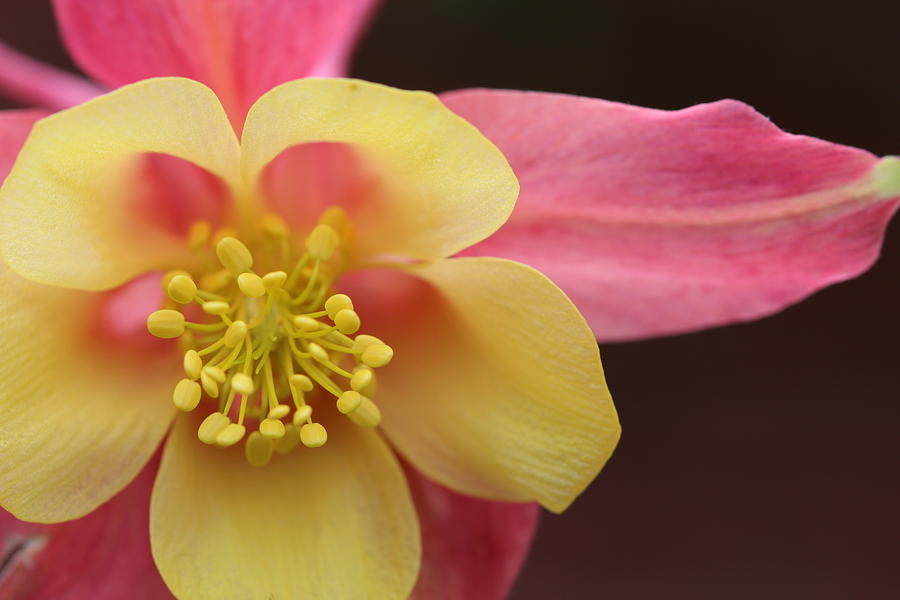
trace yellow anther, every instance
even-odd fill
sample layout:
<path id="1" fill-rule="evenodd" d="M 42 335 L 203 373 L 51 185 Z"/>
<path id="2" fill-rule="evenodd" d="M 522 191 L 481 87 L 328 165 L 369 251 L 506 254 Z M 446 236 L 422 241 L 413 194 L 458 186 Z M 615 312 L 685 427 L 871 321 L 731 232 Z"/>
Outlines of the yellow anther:
<path id="1" fill-rule="evenodd" d="M 248 272 L 238 275 L 238 286 L 242 293 L 250 297 L 262 297 L 266 292 L 266 288 L 261 277 L 253 273 Z"/>
<path id="2" fill-rule="evenodd" d="M 281 288 L 287 280 L 287 273 L 283 271 L 274 271 L 268 273 L 262 277 L 263 284 L 267 290 Z"/>
<path id="3" fill-rule="evenodd" d="M 164 293 L 168 294 L 168 288 L 169 284 L 173 278 L 179 275 L 190 276 L 190 274 L 186 271 L 178 269 L 180 270 L 173 270 L 166 272 L 163 276 L 161 280 L 161 288 Z"/>
<path id="4" fill-rule="evenodd" d="M 218 398 L 219 392 L 218 382 L 210 375 L 210 370 L 208 367 L 201 370 L 200 380 L 202 387 L 206 394 L 212 398 Z"/>
<path id="5" fill-rule="evenodd" d="M 321 325 L 318 321 L 310 317 L 304 316 L 296 316 L 293 320 L 293 324 L 302 331 L 307 333 L 319 330 Z"/>
<path id="6" fill-rule="evenodd" d="M 300 430 L 300 439 L 304 446 L 312 448 L 320 447 L 326 443 L 327 439 L 327 430 L 319 423 L 304 424 Z"/>
<path id="7" fill-rule="evenodd" d="M 349 295 L 333 293 L 333 283 L 343 266 L 332 262 L 351 230 L 343 209 L 333 208 L 325 212 L 305 240 L 305 253 L 298 257 L 289 228 L 278 215 L 266 215 L 253 232 L 267 259 L 294 263 L 289 271 L 253 271 L 254 256 L 233 230 L 213 231 L 208 222 L 195 222 L 188 232 L 187 243 L 197 254 L 198 263 L 213 248 L 223 268 L 193 276 L 187 271 L 171 271 L 162 278 L 169 306 L 199 304 L 206 322 L 187 322 L 182 311 L 162 309 L 147 317 L 147 327 L 153 335 L 166 338 L 180 337 L 185 378 L 177 382 L 172 397 L 177 408 L 186 411 L 195 410 L 203 398 L 217 398 L 219 412 L 206 416 L 196 433 L 201 442 L 225 448 L 242 442 L 248 463 L 260 467 L 270 463 L 275 453 L 286 454 L 301 444 L 314 449 L 327 443 L 328 433 L 323 423 L 313 422 L 313 411 L 306 394 L 320 389 L 336 398 L 336 409 L 357 425 L 376 428 L 381 422 L 381 411 L 371 399 L 376 381 L 375 369 L 391 362 L 394 350 L 375 336 L 357 335 L 362 322 Z M 339 383 L 335 377 L 349 378 L 349 385 Z M 344 365 L 345 358 L 355 366 Z"/>
<path id="8" fill-rule="evenodd" d="M 247 324 L 244 321 L 238 320 L 228 326 L 224 336 L 224 343 L 226 347 L 232 348 L 243 342 L 247 334 L 248 330 Z"/>
<path id="9" fill-rule="evenodd" d="M 270 439 L 275 440 L 279 439 L 285 435 L 285 427 L 282 421 L 275 419 L 268 418 L 261 421 L 259 425 L 259 430 L 261 434 Z"/>
<path id="10" fill-rule="evenodd" d="M 240 241 L 233 237 L 225 237 L 216 244 L 216 253 L 221 263 L 225 267 L 235 276 L 248 271 L 252 267 L 253 261 L 252 255 L 246 246 Z"/>
<path id="11" fill-rule="evenodd" d="M 329 225 L 320 224 L 315 227 L 306 240 L 306 247 L 311 257 L 317 260 L 328 260 L 332 256 L 340 241 L 340 239 L 336 231 Z"/>
<path id="12" fill-rule="evenodd" d="M 312 411 L 312 407 L 308 405 L 304 405 L 295 411 L 294 415 L 292 419 L 292 423 L 297 427 L 299 427 L 311 417 Z"/>
<path id="13" fill-rule="evenodd" d="M 374 344 L 367 347 L 363 352 L 361 358 L 362 362 L 368 366 L 375 368 L 382 367 L 388 364 L 391 360 L 393 356 L 393 351 L 391 347 L 385 344 Z"/>
<path id="14" fill-rule="evenodd" d="M 377 337 L 365 334 L 361 334 L 354 338 L 354 343 L 352 348 L 353 352 L 362 353 L 370 346 L 377 344 L 383 344 L 383 342 Z"/>
<path id="15" fill-rule="evenodd" d="M 202 310 L 208 314 L 219 316 L 225 314 L 227 314 L 230 310 L 230 306 L 227 302 L 221 301 L 210 301 L 202 303 Z"/>
<path id="16" fill-rule="evenodd" d="M 361 324 L 360 319 L 356 312 L 351 309 L 343 309 L 336 314 L 334 318 L 334 322 L 340 332 L 344 334 L 352 334 L 359 330 Z"/>
<path id="17" fill-rule="evenodd" d="M 242 425 L 235 423 L 230 423 L 217 434 L 214 442 L 217 447 L 228 447 L 232 446 L 241 440 L 244 436 L 246 432 L 246 428 Z"/>
<path id="18" fill-rule="evenodd" d="M 214 381 L 221 384 L 226 381 L 226 374 L 221 368 L 213 366 L 208 366 L 202 369 L 202 374 L 206 375 Z"/>
<path id="19" fill-rule="evenodd" d="M 313 390 L 313 384 L 311 380 L 308 376 L 300 374 L 295 374 L 290 377 L 290 382 L 293 386 L 301 391 L 307 392 Z"/>
<path id="20" fill-rule="evenodd" d="M 290 411 L 290 406 L 283 404 L 278 404 L 269 410 L 266 416 L 270 419 L 280 419 L 286 416 Z"/>
<path id="21" fill-rule="evenodd" d="M 346 213 L 343 208 L 336 206 L 331 206 L 323 213 L 319 220 L 319 224 L 324 225 L 328 225 L 338 232 L 342 232 L 347 222 L 347 218 Z"/>
<path id="22" fill-rule="evenodd" d="M 239 394 L 246 396 L 252 395 L 255 391 L 255 387 L 252 378 L 248 375 L 244 373 L 237 373 L 231 377 L 231 388 Z"/>
<path id="23" fill-rule="evenodd" d="M 350 385 L 353 391 L 360 391 L 364 389 L 372 383 L 374 374 L 373 371 L 367 368 L 361 368 L 354 372 L 352 377 L 350 380 Z"/>
<path id="24" fill-rule="evenodd" d="M 349 296 L 345 294 L 334 294 L 327 299 L 324 305 L 324 307 L 329 317 L 333 320 L 339 311 L 346 309 L 353 310 L 353 303 Z"/>
<path id="25" fill-rule="evenodd" d="M 180 274 L 173 277 L 169 283 L 167 289 L 167 295 L 173 300 L 181 304 L 187 304 L 193 301 L 197 291 L 197 286 L 193 280 L 189 275 Z"/>
<path id="26" fill-rule="evenodd" d="M 312 357 L 317 360 L 321 362 L 329 362 L 330 358 L 327 352 L 323 347 L 313 342 L 308 345 L 308 350 Z"/>
<path id="27" fill-rule="evenodd" d="M 300 444 L 299 428 L 291 424 L 287 424 L 285 427 L 285 433 L 283 437 L 275 441 L 275 451 L 279 454 L 286 454 L 290 452 Z"/>
<path id="28" fill-rule="evenodd" d="M 221 241 L 227 237 L 237 237 L 238 234 L 236 230 L 230 227 L 222 227 L 216 231 L 212 237 L 211 241 L 211 245 L 215 247 Z"/>
<path id="29" fill-rule="evenodd" d="M 249 464 L 256 467 L 262 467 L 268 464 L 271 460 L 274 448 L 274 444 L 272 440 L 266 437 L 259 432 L 253 431 L 248 437 L 245 447 L 245 456 Z"/>
<path id="30" fill-rule="evenodd" d="M 352 390 L 350 391 L 346 391 L 337 399 L 336 404 L 339 411 L 344 414 L 347 414 L 354 411 L 360 406 L 363 397 L 357 392 Z"/>
<path id="31" fill-rule="evenodd" d="M 226 269 L 217 271 L 206 274 L 200 278 L 200 287 L 205 290 L 215 292 L 227 286 L 231 279 L 231 273 Z"/>
<path id="32" fill-rule="evenodd" d="M 176 386 L 173 393 L 173 402 L 177 408 L 183 411 L 188 412 L 196 408 L 199 403 L 201 396 L 201 386 L 193 380 L 185 378 L 180 380 Z"/>
<path id="33" fill-rule="evenodd" d="M 360 405 L 353 411 L 347 415 L 353 423 L 359 426 L 370 428 L 378 426 L 381 420 L 381 413 L 377 406 L 370 399 L 363 396 Z"/>
<path id="34" fill-rule="evenodd" d="M 200 220 L 193 223 L 189 229 L 187 238 L 188 242 L 188 246 L 191 251 L 195 251 L 201 248 L 210 238 L 212 230 L 210 223 L 204 220 Z"/>
<path id="35" fill-rule="evenodd" d="M 230 419 L 225 415 L 219 412 L 214 412 L 206 417 L 198 429 L 198 437 L 200 441 L 207 444 L 211 444 L 215 443 L 216 438 L 221 431 L 230 424 Z"/>
<path id="36" fill-rule="evenodd" d="M 183 366 L 185 374 L 191 379 L 194 380 L 199 379 L 203 365 L 202 360 L 197 351 L 192 349 L 187 351 L 184 355 L 183 360 Z"/>
<path id="37" fill-rule="evenodd" d="M 269 235 L 275 237 L 283 237 L 287 235 L 288 231 L 287 225 L 281 217 L 272 213 L 268 213 L 261 218 L 261 226 L 264 232 Z"/>
<path id="38" fill-rule="evenodd" d="M 150 333 L 158 338 L 169 339 L 177 337 L 183 334 L 185 329 L 185 319 L 182 313 L 169 309 L 161 309 L 150 314 L 147 319 L 147 327 Z"/>

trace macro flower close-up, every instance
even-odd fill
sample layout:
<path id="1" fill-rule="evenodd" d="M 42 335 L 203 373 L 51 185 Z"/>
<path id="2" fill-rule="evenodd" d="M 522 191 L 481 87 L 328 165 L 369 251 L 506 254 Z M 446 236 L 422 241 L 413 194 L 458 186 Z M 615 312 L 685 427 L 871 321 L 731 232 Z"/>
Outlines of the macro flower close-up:
<path id="1" fill-rule="evenodd" d="M 867 269 L 877 257 L 885 230 L 900 201 L 900 159 L 783 131 L 742 101 L 722 100 L 669 112 L 568 94 L 476 88 L 434 94 L 344 78 L 355 41 L 378 6 L 367 1 L 53 0 L 62 38 L 90 81 L 0 46 L 0 89 L 34 108 L 0 112 L 0 269 L 4 284 L 0 339 L 15 350 L 4 364 L 0 440 L 0 598 L 165 598 L 390 598 L 499 600 L 509 592 L 532 541 L 540 506 L 556 514 L 566 510 L 602 470 L 619 442 L 620 428 L 596 342 L 629 341 L 762 318 Z"/>
<path id="2" fill-rule="evenodd" d="M 373 428 L 380 428 L 413 467 L 453 490 L 496 500 L 537 502 L 561 512 L 599 471 L 617 442 L 619 429 L 590 328 L 552 282 L 520 263 L 486 258 L 445 258 L 493 233 L 510 214 L 518 185 L 503 156 L 475 130 L 428 93 L 404 92 L 349 79 L 306 79 L 281 85 L 263 96 L 249 112 L 240 144 L 211 90 L 188 79 L 164 78 L 135 83 L 36 124 L 0 194 L 4 224 L 0 245 L 13 272 L 6 280 L 8 309 L 36 349 L 20 356 L 54 377 L 16 377 L 26 365 L 9 364 L 24 394 L 36 398 L 26 411 L 11 408 L 3 430 L 20 438 L 6 446 L 1 503 L 21 520 L 52 522 L 82 517 L 127 485 L 154 453 L 177 408 L 188 414 L 175 419 L 152 491 L 150 527 L 154 558 L 169 588 L 179 597 L 407 597 L 416 581 L 420 550 L 416 516 L 400 465 Z M 329 155 L 342 183 L 359 179 L 348 205 L 323 206 L 315 221 L 306 219 L 315 203 L 280 180 L 279 159 L 292 161 L 291 174 L 301 170 L 309 152 Z M 129 316 L 159 339 L 180 338 L 182 359 L 147 344 L 143 331 L 128 331 Z M 175 189 L 150 190 L 147 161 L 158 169 L 178 170 Z M 161 278 L 171 307 L 142 285 L 161 283 L 149 273 L 168 270 Z M 343 274 L 359 270 L 351 295 L 334 292 Z M 270 212 L 280 194 L 285 216 Z M 90 293 L 117 288 L 109 297 Z"/>

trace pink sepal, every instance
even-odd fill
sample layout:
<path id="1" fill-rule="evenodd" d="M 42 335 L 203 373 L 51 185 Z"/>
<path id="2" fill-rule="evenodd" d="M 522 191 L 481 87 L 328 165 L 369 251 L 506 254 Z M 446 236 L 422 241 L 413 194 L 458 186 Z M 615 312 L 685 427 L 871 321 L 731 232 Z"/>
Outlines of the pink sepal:
<path id="1" fill-rule="evenodd" d="M 15 162 L 22 145 L 30 132 L 33 125 L 36 121 L 51 113 L 47 111 L 36 109 L 27 109 L 25 110 L 14 110 L 0 111 L 0 183 L 6 177 Z"/>
<path id="2" fill-rule="evenodd" d="M 0 89 L 5 95 L 26 105 L 59 110 L 84 102 L 106 91 L 101 87 L 85 79 L 34 59 L 0 42 Z"/>
<path id="3" fill-rule="evenodd" d="M 149 538 L 149 497 L 159 460 L 153 459 L 143 470 L 136 479 L 120 493 L 86 517 L 72 521 L 50 525 L 27 523 L 18 520 L 5 511 L 0 511 L 0 600 L 119 600 L 123 598 L 138 600 L 159 600 L 173 598 L 159 576 L 151 556 Z"/>
<path id="4" fill-rule="evenodd" d="M 412 600 L 501 600 L 507 596 L 521 568 L 532 542 L 538 521 L 539 507 L 533 503 L 520 504 L 488 501 L 460 495 L 429 480 L 408 465 L 404 465 L 419 517 L 423 541 L 423 559 L 419 579 L 411 597 Z"/>
<path id="5" fill-rule="evenodd" d="M 307 76 L 335 76 L 344 74 L 350 51 L 378 1 L 374 0 L 53 0 L 63 38 L 74 58 L 85 71 L 100 81 L 112 87 L 155 76 L 184 76 L 203 82 L 217 93 L 238 132 L 251 104 L 263 93 L 283 82 Z"/>
<path id="6" fill-rule="evenodd" d="M 627 340 L 682 332 L 756 318 L 778 311 L 825 286 L 860 274 L 877 258 L 887 223 L 897 207 L 897 199 L 874 198 L 869 174 L 878 159 L 865 151 L 783 132 L 747 105 L 729 100 L 669 112 L 580 97 L 545 93 L 464 89 L 441 96 L 450 108 L 480 128 L 506 155 L 519 178 L 522 192 L 512 218 L 498 233 L 465 253 L 504 257 L 525 262 L 547 274 L 572 298 L 602 341 Z"/>

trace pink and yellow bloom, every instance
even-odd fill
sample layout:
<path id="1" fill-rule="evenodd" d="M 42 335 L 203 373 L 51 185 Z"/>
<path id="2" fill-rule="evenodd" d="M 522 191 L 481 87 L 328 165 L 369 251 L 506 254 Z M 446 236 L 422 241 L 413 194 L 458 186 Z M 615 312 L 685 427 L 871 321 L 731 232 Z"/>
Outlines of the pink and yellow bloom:
<path id="1" fill-rule="evenodd" d="M 495 150 L 469 128 L 434 129 L 440 123 L 458 123 L 428 99 L 435 122 L 400 102 L 396 121 L 416 121 L 400 135 L 386 135 L 379 120 L 387 100 L 359 104 L 358 114 L 335 114 L 322 99 L 300 101 L 289 92 L 343 83 L 298 82 L 273 91 L 243 120 L 258 96 L 284 81 L 308 75 L 339 75 L 353 38 L 371 7 L 368 2 L 148 2 L 56 0 L 56 7 L 67 43 L 84 68 L 109 88 L 160 74 L 190 77 L 209 85 L 223 102 L 226 118 L 202 88 L 181 80 L 148 81 L 54 117 L 37 128 L 3 193 L 3 255 L 35 284 L 7 271 L 7 333 L 25 341 L 20 362 L 7 363 L 7 379 L 23 387 L 3 400 L 11 415 L 1 443 L 18 458 L 3 463 L 2 505 L 25 519 L 53 521 L 80 516 L 120 489 L 146 464 L 175 411 L 168 398 L 181 375 L 170 346 L 146 341 L 143 318 L 159 305 L 158 276 L 116 287 L 143 272 L 185 266 L 199 283 L 214 247 L 190 254 L 189 229 L 201 217 L 219 228 L 232 226 L 254 251 L 268 252 L 265 226 L 272 211 L 288 225 L 291 252 L 302 253 L 306 237 L 330 206 L 342 206 L 351 229 L 341 233 L 332 271 L 401 264 L 344 280 L 364 329 L 396 348 L 397 357 L 381 372 L 373 401 L 383 415 L 382 428 L 400 453 L 432 479 L 466 494 L 515 501 L 534 499 L 559 510 L 595 473 L 616 437 L 608 406 L 604 422 L 557 422 L 560 397 L 593 388 L 592 411 L 607 404 L 591 364 L 596 350 L 562 295 L 532 271 L 479 256 L 500 256 L 537 266 L 573 299 L 601 340 L 634 339 L 744 320 L 771 313 L 830 283 L 852 277 L 872 263 L 900 192 L 897 160 L 780 131 L 747 106 L 730 100 L 670 113 L 557 94 L 468 89 L 440 96 L 446 106 L 478 127 L 506 156 L 522 187 L 515 209 Z M 291 561 L 292 550 L 224 560 L 225 537 L 249 527 L 278 536 L 286 525 L 329 523 L 365 531 L 375 517 L 389 537 L 392 580 L 365 580 L 399 595 L 412 584 L 417 543 L 409 499 L 395 462 L 372 431 L 347 424 L 333 407 L 325 447 L 296 449 L 257 471 L 246 466 L 245 451 L 208 449 L 195 438 L 196 411 L 178 418 L 166 448 L 151 510 L 177 520 L 153 519 L 155 561 L 175 593 L 192 597 L 213 564 L 275 560 L 223 584 L 249 585 L 260 571 Z M 535 521 L 528 505 L 493 504 L 456 495 L 407 469 L 422 531 L 424 565 L 416 594 L 454 582 L 457 597 L 501 597 L 514 574 Z M 381 470 L 361 464 L 357 472 L 378 471 L 379 492 L 355 524 L 279 511 L 277 520 L 241 508 L 241 501 L 268 507 L 269 494 L 294 494 L 287 464 L 335 461 L 365 444 L 384 459 Z M 99 517 L 147 503 L 153 462 L 124 491 L 86 518 L 17 539 L 16 565 L 46 557 L 66 566 L 65 540 L 115 534 L 116 519 Z M 28 63 L 5 61 L 0 80 L 46 106 L 62 108 L 97 92 L 82 80 L 31 78 Z M 491 539 L 511 539 L 483 573 L 453 545 L 455 533 Z M 550 446 L 569 459 L 592 447 L 582 464 L 561 463 L 541 490 L 527 477 L 541 472 L 524 452 Z M 9 163 L 39 112 L 0 117 L 3 152 Z M 366 477 L 336 484 L 347 468 L 309 470 L 329 482 L 311 506 L 340 506 L 342 485 L 366 485 Z M 149 553 L 137 539 L 120 574 L 148 581 Z M 35 582 L 6 578 L 4 585 L 50 585 L 33 593 L 51 594 L 59 574 Z M 426 98 L 359 83 L 359 89 L 393 98 Z M 574 430 L 601 434 L 573 445 L 553 444 L 554 434 L 572 441 Z M 519 435 L 507 423 L 533 419 L 537 435 Z M 346 586 L 360 585 L 373 563 L 363 562 Z M 265 270 L 290 272 L 294 265 L 260 261 Z M 231 522 L 230 514 L 250 512 L 257 520 Z M 401 146 L 416 156 L 408 162 L 391 153 Z M 327 572 L 312 563 L 305 584 Z M 158 584 L 146 583 L 149 598 L 166 593 Z M 302 585 L 272 576 L 265 585 Z M 434 171 L 410 172 L 409 165 L 426 163 Z M 243 134 L 239 149 L 227 123 Z M 544 374 L 552 389 L 530 380 Z M 202 172 L 163 154 L 194 162 Z M 463 277 L 454 265 L 478 270 Z M 447 163 L 445 152 L 467 155 Z M 41 377 L 22 375 L 39 365 Z M 171 494 L 187 487 L 187 499 Z"/>
<path id="2" fill-rule="evenodd" d="M 163 452 L 151 499 L 150 528 L 154 559 L 170 589 L 181 598 L 245 597 L 406 598 L 416 581 L 421 551 L 415 509 L 400 465 L 374 427 L 379 427 L 416 470 L 452 489 L 472 496 L 515 502 L 535 501 L 561 512 L 598 472 L 615 447 L 619 430 L 592 333 L 571 303 L 550 281 L 521 263 L 485 258 L 447 258 L 498 230 L 513 208 L 519 186 L 502 153 L 430 93 L 400 91 L 355 80 L 307 79 L 281 85 L 264 95 L 250 110 L 239 143 L 220 104 L 208 88 L 189 79 L 163 78 L 132 84 L 37 123 L 0 191 L 0 248 L 6 261 L 7 314 L 16 315 L 3 335 L 30 339 L 6 374 L 15 383 L 2 398 L 6 410 L 0 501 L 9 512 L 26 521 L 54 522 L 83 517 L 125 487 L 150 459 L 180 407 Z M 300 169 L 308 151 L 345 156 L 341 180 L 365 179 L 348 203 L 328 206 L 309 221 L 311 204 L 294 188 L 293 212 L 274 213 L 281 159 Z M 158 278 L 142 275 L 181 267 L 162 279 L 172 305 L 145 318 L 150 332 L 160 338 L 181 338 L 183 359 L 173 359 L 174 348 L 150 348 L 143 336 L 131 347 L 127 320 L 159 306 Z M 191 163 L 149 207 L 139 190 L 149 162 L 180 160 Z M 201 179 L 216 177 L 219 201 L 190 193 Z M 352 271 L 351 296 L 334 293 L 340 277 Z M 198 322 L 184 321 L 195 303 Z"/>

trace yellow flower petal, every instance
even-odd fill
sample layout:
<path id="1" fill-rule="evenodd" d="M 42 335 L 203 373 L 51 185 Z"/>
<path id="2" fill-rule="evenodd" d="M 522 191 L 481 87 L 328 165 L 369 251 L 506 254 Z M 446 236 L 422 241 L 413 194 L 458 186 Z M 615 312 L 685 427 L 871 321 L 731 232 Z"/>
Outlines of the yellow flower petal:
<path id="1" fill-rule="evenodd" d="M 139 273 L 166 264 L 187 254 L 183 241 L 142 226 L 129 213 L 129 181 L 122 180 L 136 155 L 143 153 L 164 153 L 188 160 L 235 185 L 239 167 L 239 146 L 224 111 L 213 93 L 200 83 L 178 77 L 144 80 L 37 122 L 0 192 L 0 250 L 13 269 L 32 281 L 89 290 L 108 289 Z"/>
<path id="2" fill-rule="evenodd" d="M 418 525 L 407 484 L 395 457 L 377 434 L 342 422 L 328 423 L 329 439 L 323 447 L 311 449 L 302 446 L 288 454 L 275 456 L 265 468 L 249 466 L 243 452 L 223 451 L 198 443 L 196 435 L 197 420 L 186 414 L 178 419 L 166 447 L 151 501 L 151 539 L 154 558 L 166 583 L 177 597 L 196 599 L 249 598 L 406 599 L 416 579 L 420 558 Z"/>
<path id="3" fill-rule="evenodd" d="M 472 126 L 448 110 L 432 93 L 403 91 L 358 80 L 328 79 L 305 79 L 284 84 L 263 95 L 250 110 L 242 137 L 242 167 L 246 181 L 254 183 L 267 163 L 288 147 L 315 142 L 349 143 L 371 161 L 380 179 L 379 191 L 353 219 L 357 229 L 357 251 L 362 254 L 391 254 L 426 259 L 446 257 L 489 236 L 507 220 L 518 193 L 518 182 L 501 152 Z"/>
<path id="4" fill-rule="evenodd" d="M 54 522 L 82 517 L 130 483 L 156 449 L 175 411 L 170 399 L 179 364 L 161 357 L 149 357 L 138 363 L 120 348 L 99 348 L 96 335 L 87 322 L 96 306 L 99 295 L 30 283 L 0 263 L 0 328 L 4 357 L 0 365 L 0 483 L 0 505 L 23 521 Z"/>
<path id="5" fill-rule="evenodd" d="M 620 427 L 604 377 L 594 336 L 569 299 L 543 275 L 522 264 L 494 258 L 445 259 L 417 272 L 435 286 L 441 298 L 425 298 L 410 310 L 425 312 L 410 316 L 414 323 L 383 334 L 397 351 L 391 366 L 379 372 L 378 402 L 383 414 L 382 424 L 393 444 L 417 469 L 446 486 L 468 494 L 502 500 L 535 500 L 554 512 L 562 512 L 599 472 L 618 442 Z"/>

